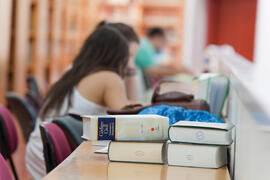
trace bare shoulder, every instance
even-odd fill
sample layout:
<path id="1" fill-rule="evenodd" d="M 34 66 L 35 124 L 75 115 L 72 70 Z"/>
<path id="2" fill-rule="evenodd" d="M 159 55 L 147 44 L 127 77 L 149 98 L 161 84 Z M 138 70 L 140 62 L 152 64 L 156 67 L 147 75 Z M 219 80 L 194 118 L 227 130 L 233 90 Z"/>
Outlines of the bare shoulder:
<path id="1" fill-rule="evenodd" d="M 110 71 L 101 71 L 94 73 L 90 74 L 82 79 L 77 86 L 77 88 L 81 95 L 90 100 L 98 104 L 105 105 L 104 102 L 104 96 L 107 91 L 108 90 L 112 90 L 116 88 L 123 88 L 124 84 L 122 79 L 121 78 L 117 73 Z"/>
<path id="2" fill-rule="evenodd" d="M 99 86 L 99 87 L 103 86 L 103 87 L 107 86 L 111 86 L 118 85 L 122 84 L 123 82 L 122 78 L 116 73 L 111 71 L 101 71 L 94 73 L 87 76 L 82 80 L 82 83 L 85 84 L 93 85 L 93 82 L 95 82 L 95 86 Z"/>
<path id="3" fill-rule="evenodd" d="M 116 73 L 111 71 L 100 71 L 98 72 L 93 74 L 93 78 L 94 77 L 99 80 L 106 84 L 106 85 L 123 83 L 123 81 L 121 77 Z"/>
<path id="4" fill-rule="evenodd" d="M 120 76 L 115 72 L 111 71 L 100 71 L 95 73 L 92 75 L 99 76 L 100 78 L 109 79 L 122 80 Z"/>

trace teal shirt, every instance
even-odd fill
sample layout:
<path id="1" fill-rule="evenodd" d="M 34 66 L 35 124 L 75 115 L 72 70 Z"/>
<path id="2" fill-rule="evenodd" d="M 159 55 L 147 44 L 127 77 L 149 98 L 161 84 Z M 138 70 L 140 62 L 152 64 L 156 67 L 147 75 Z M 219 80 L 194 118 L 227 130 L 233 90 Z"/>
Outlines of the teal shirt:
<path id="1" fill-rule="evenodd" d="M 136 53 L 135 62 L 136 66 L 143 70 L 154 65 L 155 51 L 154 47 L 148 39 L 145 38 L 141 40 L 139 49 L 137 55 Z"/>

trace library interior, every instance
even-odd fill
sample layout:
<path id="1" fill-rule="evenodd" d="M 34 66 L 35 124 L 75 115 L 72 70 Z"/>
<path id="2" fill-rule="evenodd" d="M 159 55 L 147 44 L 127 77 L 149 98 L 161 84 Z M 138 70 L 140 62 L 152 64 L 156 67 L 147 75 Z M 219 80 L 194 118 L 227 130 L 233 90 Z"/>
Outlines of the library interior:
<path id="1" fill-rule="evenodd" d="M 270 0 L 0 0 L 0 180 L 56 180 L 65 179 L 124 180 L 270 180 L 270 80 L 270 70 Z"/>

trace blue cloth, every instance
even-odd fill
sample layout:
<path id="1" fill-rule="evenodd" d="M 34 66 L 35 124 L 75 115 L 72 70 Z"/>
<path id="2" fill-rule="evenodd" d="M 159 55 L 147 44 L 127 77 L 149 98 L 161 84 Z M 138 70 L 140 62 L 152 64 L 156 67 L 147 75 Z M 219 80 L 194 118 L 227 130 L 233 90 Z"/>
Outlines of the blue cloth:
<path id="1" fill-rule="evenodd" d="M 155 114 L 168 117 L 169 119 L 169 124 L 170 126 L 174 124 L 179 121 L 188 121 L 207 122 L 219 123 L 223 123 L 225 122 L 218 117 L 217 116 L 206 111 L 194 110 L 190 110 L 180 107 L 176 106 L 162 105 L 155 105 L 157 106 L 152 106 L 144 109 L 137 114 Z"/>

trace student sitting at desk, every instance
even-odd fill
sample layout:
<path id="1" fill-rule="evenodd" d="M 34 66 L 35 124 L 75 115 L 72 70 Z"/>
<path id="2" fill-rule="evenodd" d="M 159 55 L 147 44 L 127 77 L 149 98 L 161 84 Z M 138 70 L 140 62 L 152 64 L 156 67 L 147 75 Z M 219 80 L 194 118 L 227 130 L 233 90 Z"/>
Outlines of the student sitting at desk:
<path id="1" fill-rule="evenodd" d="M 73 62 L 72 66 L 52 87 L 47 94 L 34 130 L 30 137 L 27 147 L 26 160 L 26 166 L 33 179 L 40 179 L 47 174 L 46 173 L 41 138 L 39 128 L 40 122 L 48 122 L 52 121 L 53 117 L 65 115 L 71 113 L 80 115 L 82 114 L 101 115 L 106 113 L 107 108 L 114 109 L 120 109 L 125 105 L 129 104 L 123 79 L 127 72 L 129 61 L 133 60 L 132 55 L 136 54 L 136 45 L 132 49 L 130 45 L 132 41 L 138 44 L 138 38 L 132 29 L 127 26 L 122 24 L 118 25 L 105 25 L 96 29 L 88 38 L 85 42 L 80 52 Z M 131 52 L 131 56 L 129 55 L 129 51 Z"/>
<path id="2" fill-rule="evenodd" d="M 101 21 L 103 22 L 99 23 L 98 27 L 102 27 L 104 25 L 108 25 L 115 28 L 123 34 L 128 41 L 129 45 L 129 59 L 125 74 L 125 78 L 124 78 L 127 95 L 128 99 L 133 101 L 133 102 L 138 100 L 138 93 L 136 76 L 136 69 L 135 60 L 134 60 L 138 50 L 139 46 L 139 39 L 137 35 L 133 29 L 129 26 L 125 24 L 121 23 L 109 23 L 105 21 Z"/>
<path id="3" fill-rule="evenodd" d="M 184 72 L 184 69 L 178 68 L 173 68 L 162 65 L 158 65 L 155 61 L 156 55 L 157 52 L 161 51 L 164 47 L 166 43 L 166 38 L 164 30 L 160 28 L 153 28 L 148 31 L 147 37 L 142 39 L 140 45 L 136 58 L 135 62 L 138 68 L 144 73 L 145 73 L 151 77 L 161 77 L 173 75 L 183 72 Z"/>

